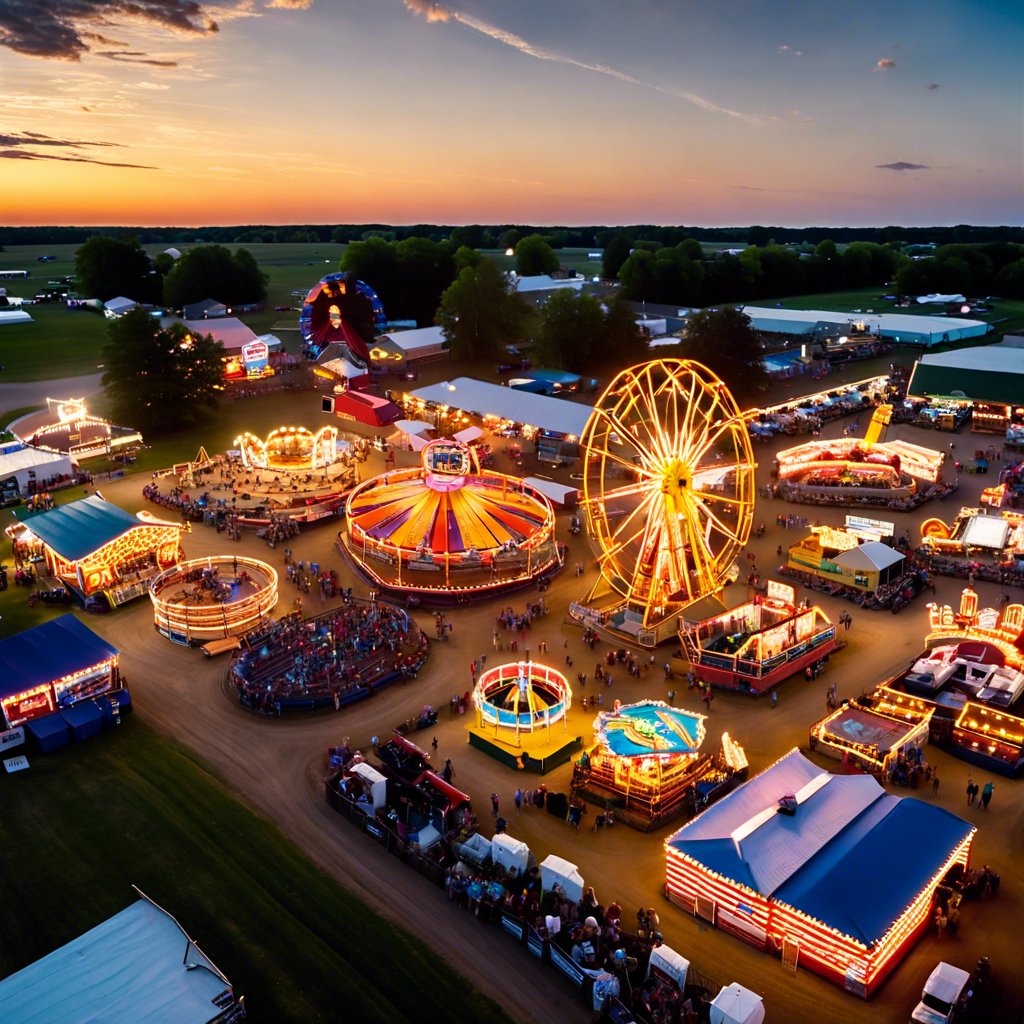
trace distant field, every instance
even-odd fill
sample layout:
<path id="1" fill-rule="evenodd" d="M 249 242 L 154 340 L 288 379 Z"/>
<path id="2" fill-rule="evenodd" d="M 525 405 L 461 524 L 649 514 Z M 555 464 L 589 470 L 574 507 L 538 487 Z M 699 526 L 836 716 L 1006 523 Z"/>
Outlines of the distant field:
<path id="1" fill-rule="evenodd" d="M 349 1021 L 451 1021 L 509 1023 L 499 1006 L 472 990 L 423 942 L 381 918 L 328 877 L 274 827 L 237 802 L 189 751 L 163 739 L 132 714 L 117 730 L 49 757 L 34 756 L 31 771 L 4 779 L 4 840 L 0 863 L 9 883 L 0 906 L 0 976 L 21 968 L 134 902 L 133 883 L 173 914 L 245 997 L 250 1021 L 269 1024 Z"/>

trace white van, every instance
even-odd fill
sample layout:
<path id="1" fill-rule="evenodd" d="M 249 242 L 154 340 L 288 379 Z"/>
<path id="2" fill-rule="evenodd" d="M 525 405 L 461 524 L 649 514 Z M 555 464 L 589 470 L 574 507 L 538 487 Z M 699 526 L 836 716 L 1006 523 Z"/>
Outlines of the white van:
<path id="1" fill-rule="evenodd" d="M 970 979 L 970 974 L 966 971 L 941 961 L 932 972 L 924 985 L 921 1000 L 913 1012 L 911 1020 L 916 1024 L 950 1024 L 955 1018 L 959 1002 Z"/>

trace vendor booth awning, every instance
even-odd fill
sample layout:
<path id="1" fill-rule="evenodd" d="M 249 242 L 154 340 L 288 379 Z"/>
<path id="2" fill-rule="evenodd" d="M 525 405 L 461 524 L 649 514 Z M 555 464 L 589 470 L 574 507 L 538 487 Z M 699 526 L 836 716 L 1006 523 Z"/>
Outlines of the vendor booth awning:
<path id="1" fill-rule="evenodd" d="M 466 443 L 476 440 L 483 436 L 483 430 L 479 427 L 475 425 L 470 426 L 458 432 L 453 435 L 454 440 Z"/>
<path id="2" fill-rule="evenodd" d="M 96 494 L 45 512 L 20 517 L 30 531 L 49 548 L 68 561 L 78 561 L 141 524 L 137 518 Z"/>
<path id="3" fill-rule="evenodd" d="M 0 641 L 0 698 L 4 698 L 65 677 L 83 669 L 90 668 L 117 656 L 118 650 L 95 634 L 73 614 L 69 613 Z"/>
<path id="4" fill-rule="evenodd" d="M 552 480 L 532 476 L 525 478 L 525 483 L 539 491 L 557 505 L 568 506 L 576 502 L 578 495 L 578 487 L 558 483 Z"/>
<path id="5" fill-rule="evenodd" d="M 434 429 L 432 424 L 426 422 L 415 420 L 399 419 L 393 425 L 395 429 L 409 435 L 419 435 Z"/>

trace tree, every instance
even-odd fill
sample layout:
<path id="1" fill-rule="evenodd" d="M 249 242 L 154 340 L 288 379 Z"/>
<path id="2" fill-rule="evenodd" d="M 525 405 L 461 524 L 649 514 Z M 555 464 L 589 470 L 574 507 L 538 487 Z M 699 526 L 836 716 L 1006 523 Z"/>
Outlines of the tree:
<path id="1" fill-rule="evenodd" d="M 176 261 L 164 280 L 164 302 L 176 308 L 208 298 L 213 298 L 228 305 L 259 302 L 265 297 L 267 279 L 250 253 L 244 249 L 239 249 L 233 254 L 226 247 L 219 245 L 200 245 L 189 249 Z"/>
<path id="2" fill-rule="evenodd" d="M 621 298 L 616 298 L 607 305 L 604 320 L 604 328 L 600 338 L 595 341 L 593 355 L 596 360 L 613 360 L 617 363 L 629 362 L 636 363 L 643 361 L 648 355 L 649 347 L 647 334 L 637 323 L 633 310 Z"/>
<path id="3" fill-rule="evenodd" d="M 514 250 L 516 246 L 523 237 L 521 232 L 516 228 L 509 228 L 502 233 L 499 240 L 499 248 L 506 250 L 510 248 Z"/>
<path id="4" fill-rule="evenodd" d="M 149 301 L 155 298 L 149 258 L 135 239 L 125 240 L 104 236 L 92 236 L 75 252 L 75 271 L 78 290 L 87 296 L 105 301 L 122 295 L 137 301 Z"/>
<path id="5" fill-rule="evenodd" d="M 541 364 L 577 371 L 587 368 L 596 350 L 602 349 L 601 338 L 605 329 L 605 318 L 598 298 L 568 289 L 559 289 L 552 294 L 542 308 L 540 326 L 535 336 L 535 354 Z"/>
<path id="6" fill-rule="evenodd" d="M 705 365 L 716 373 L 727 385 L 741 405 L 754 399 L 767 385 L 767 375 L 762 362 L 763 356 L 760 338 L 749 316 L 733 308 L 726 308 L 716 311 L 704 311 L 690 316 L 684 348 L 687 357 Z"/>
<path id="7" fill-rule="evenodd" d="M 196 422 L 216 404 L 223 377 L 223 348 L 208 335 L 192 335 L 182 323 L 174 324 L 165 329 L 143 309 L 137 307 L 109 324 L 109 341 L 103 351 L 105 371 L 101 380 L 115 418 L 147 432 L 167 433 Z"/>
<path id="8" fill-rule="evenodd" d="M 534 233 L 523 238 L 515 248 L 516 270 L 520 276 L 530 276 L 546 274 L 550 274 L 559 269 L 559 259 L 547 241 L 539 234 Z"/>
<path id="9" fill-rule="evenodd" d="M 1024 258 L 1015 262 L 1006 265 L 1000 270 L 995 279 L 995 287 L 999 294 L 1007 298 L 1024 299 Z"/>
<path id="10" fill-rule="evenodd" d="M 452 355 L 459 360 L 493 357 L 497 354 L 502 342 L 521 339 L 529 311 L 525 304 L 513 290 L 509 280 L 493 260 L 483 257 L 476 266 L 465 267 L 441 297 L 438 320 Z"/>

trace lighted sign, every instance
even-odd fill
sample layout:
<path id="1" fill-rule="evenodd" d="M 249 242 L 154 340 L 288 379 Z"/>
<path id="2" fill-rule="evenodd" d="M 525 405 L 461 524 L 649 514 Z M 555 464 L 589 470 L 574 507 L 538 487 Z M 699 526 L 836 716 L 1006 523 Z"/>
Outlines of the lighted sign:
<path id="1" fill-rule="evenodd" d="M 788 605 L 795 605 L 795 590 L 792 586 L 773 580 L 768 580 L 767 583 L 766 595 L 769 599 L 776 600 Z"/>
<path id="2" fill-rule="evenodd" d="M 883 537 L 888 536 L 893 536 L 895 531 L 895 523 L 847 514 L 845 518 L 845 525 L 846 529 L 858 532 L 868 532 L 877 534 Z"/>
<path id="3" fill-rule="evenodd" d="M 248 370 L 266 365 L 269 357 L 269 351 L 267 343 L 257 340 L 244 345 L 241 350 L 242 359 Z"/>

